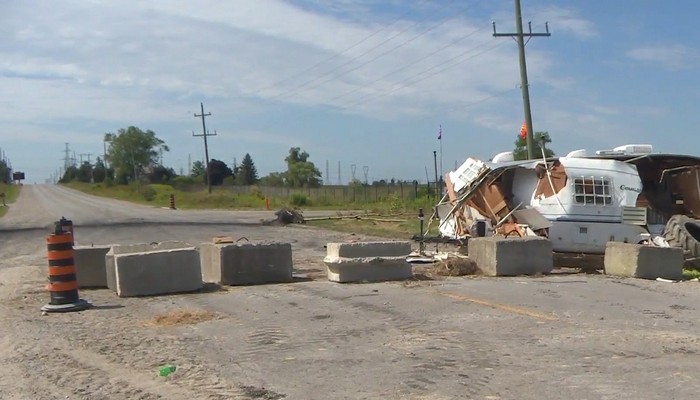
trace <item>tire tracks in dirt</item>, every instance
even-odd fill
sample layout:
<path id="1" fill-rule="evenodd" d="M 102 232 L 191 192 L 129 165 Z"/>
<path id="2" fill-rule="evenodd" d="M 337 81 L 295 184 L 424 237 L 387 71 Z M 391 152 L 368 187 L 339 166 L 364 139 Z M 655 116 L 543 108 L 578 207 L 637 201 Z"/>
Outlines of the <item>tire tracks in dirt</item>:
<path id="1" fill-rule="evenodd" d="M 406 388 L 399 390 L 398 394 L 413 396 L 435 392 L 439 382 L 428 377 L 433 376 L 455 375 L 452 379 L 453 383 L 460 386 L 471 398 L 481 396 L 490 392 L 489 387 L 493 375 L 490 371 L 498 367 L 499 362 L 493 355 L 470 347 L 461 337 L 477 336 L 468 332 L 435 332 L 434 327 L 426 316 L 407 314 L 390 306 L 384 306 L 363 300 L 358 295 L 350 296 L 336 295 L 329 291 L 300 284 L 296 289 L 328 304 L 326 310 L 340 307 L 354 309 L 364 314 L 369 313 L 378 315 L 390 323 L 383 329 L 395 331 L 390 335 L 397 339 L 384 344 L 396 353 L 398 357 L 406 358 L 411 361 L 409 368 L 405 368 L 399 372 Z M 335 337 L 328 335 L 324 340 L 331 342 L 342 340 L 342 335 Z M 470 364 L 464 363 L 466 358 Z M 374 295 L 362 295 L 365 297 Z"/>
<path id="2" fill-rule="evenodd" d="M 148 332 L 141 322 L 124 315 L 100 321 L 86 317 L 91 312 L 52 315 L 43 317 L 27 317 L 25 313 L 4 302 L 0 304 L 0 313 L 12 323 L 0 328 L 3 348 L 0 352 L 0 361 L 5 365 L 20 365 L 20 370 L 10 370 L 9 378 L 15 380 L 19 375 L 30 382 L 23 386 L 31 390 L 33 400 L 55 399 L 57 394 L 55 388 L 60 388 L 61 397 L 92 399 L 109 399 L 118 398 L 142 400 L 171 399 L 203 399 L 212 400 L 235 399 L 250 399 L 243 386 L 218 378 L 216 368 L 188 350 L 186 340 L 155 330 Z M 176 373 L 168 377 L 158 377 L 157 372 L 158 366 L 171 362 L 179 367 Z M 17 393 L 18 399 L 29 398 L 27 393 Z M 34 381 L 47 382 L 35 389 Z M 29 296 L 39 299 L 36 294 Z"/>

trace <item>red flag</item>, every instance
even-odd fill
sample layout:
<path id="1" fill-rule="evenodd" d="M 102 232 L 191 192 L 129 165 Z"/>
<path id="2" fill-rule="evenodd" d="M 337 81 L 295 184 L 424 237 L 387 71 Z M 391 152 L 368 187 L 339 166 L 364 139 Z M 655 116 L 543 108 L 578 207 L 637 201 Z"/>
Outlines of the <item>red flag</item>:
<path id="1" fill-rule="evenodd" d="M 526 122 L 524 122 L 521 127 L 520 132 L 520 138 L 522 139 L 526 139 L 527 137 L 527 127 Z"/>

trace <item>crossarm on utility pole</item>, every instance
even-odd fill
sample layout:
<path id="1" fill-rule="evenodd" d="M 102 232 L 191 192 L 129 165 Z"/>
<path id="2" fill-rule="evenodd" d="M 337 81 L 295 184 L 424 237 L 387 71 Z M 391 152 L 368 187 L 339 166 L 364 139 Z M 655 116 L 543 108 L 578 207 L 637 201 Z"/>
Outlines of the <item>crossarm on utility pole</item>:
<path id="1" fill-rule="evenodd" d="M 525 52 L 525 37 L 547 37 L 551 36 L 548 27 L 548 23 L 545 23 L 546 32 L 542 33 L 532 33 L 531 23 L 528 23 L 529 29 L 528 33 L 523 32 L 520 0 L 515 0 L 515 11 L 516 33 L 497 33 L 495 23 L 493 22 L 494 37 L 516 37 L 519 50 L 519 59 L 521 79 L 521 86 L 525 118 L 527 129 L 526 143 L 528 159 L 534 159 L 533 135 L 534 135 L 529 95 L 529 86 L 527 74 L 527 70 Z"/>
<path id="2" fill-rule="evenodd" d="M 203 137 L 204 141 L 205 152 L 206 168 L 206 175 L 208 188 L 208 192 L 210 195 L 212 191 L 211 184 L 211 175 L 209 161 L 208 149 L 207 136 L 216 136 L 216 130 L 214 134 L 209 134 L 206 129 L 205 118 L 206 117 L 211 115 L 211 113 L 204 113 L 203 104 L 204 103 L 200 103 L 201 109 L 201 114 L 194 114 L 195 117 L 202 119 L 203 133 L 204 134 L 198 135 L 193 132 L 193 137 Z"/>

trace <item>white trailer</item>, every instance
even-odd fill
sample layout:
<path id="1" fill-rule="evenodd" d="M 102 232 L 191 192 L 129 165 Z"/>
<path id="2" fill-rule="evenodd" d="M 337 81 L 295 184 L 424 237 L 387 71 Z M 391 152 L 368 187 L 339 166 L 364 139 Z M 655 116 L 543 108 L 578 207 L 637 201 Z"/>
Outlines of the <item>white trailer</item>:
<path id="1" fill-rule="evenodd" d="M 440 220 L 439 231 L 444 238 L 465 239 L 474 236 L 501 234 L 525 234 L 547 236 L 552 242 L 554 252 L 573 253 L 603 254 L 608 241 L 642 243 L 654 241 L 658 237 L 664 237 L 670 244 L 686 248 L 689 258 L 700 257 L 700 223 L 694 219 L 700 217 L 700 158 L 686 155 L 654 154 L 650 145 L 624 145 L 611 150 L 598 151 L 593 156 L 580 149 L 562 157 L 514 162 L 512 153 L 500 153 L 487 163 L 470 157 L 456 170 L 445 174 L 446 194 L 436 208 Z"/>

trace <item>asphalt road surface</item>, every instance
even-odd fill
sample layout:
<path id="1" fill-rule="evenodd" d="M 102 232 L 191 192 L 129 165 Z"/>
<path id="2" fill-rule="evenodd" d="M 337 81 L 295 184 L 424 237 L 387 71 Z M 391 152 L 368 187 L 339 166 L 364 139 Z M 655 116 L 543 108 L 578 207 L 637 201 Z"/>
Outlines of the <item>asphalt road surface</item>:
<path id="1" fill-rule="evenodd" d="M 157 209 L 89 196 L 54 186 L 24 186 L 18 203 L 0 222 L 0 364 L 0 399 L 513 399 L 696 399 L 700 390 L 696 372 L 700 363 L 700 326 L 698 316 L 700 285 L 696 282 L 670 283 L 559 272 L 548 276 L 504 278 L 463 277 L 370 284 L 332 284 L 323 278 L 324 243 L 346 239 L 350 236 L 302 226 L 264 227 L 255 223 L 273 217 L 271 212 L 187 211 Z M 44 252 L 46 227 L 62 215 L 75 221 L 78 243 L 130 243 L 178 239 L 198 244 L 216 234 L 292 242 L 297 283 L 226 288 L 190 294 L 122 299 L 106 289 L 80 291 L 96 307 L 83 312 L 42 316 L 38 309 L 49 300 L 43 288 L 46 271 Z M 170 326 L 164 318 L 185 310 L 201 318 L 181 318 Z M 166 363 L 178 366 L 169 377 L 158 376 L 158 367 Z"/>

